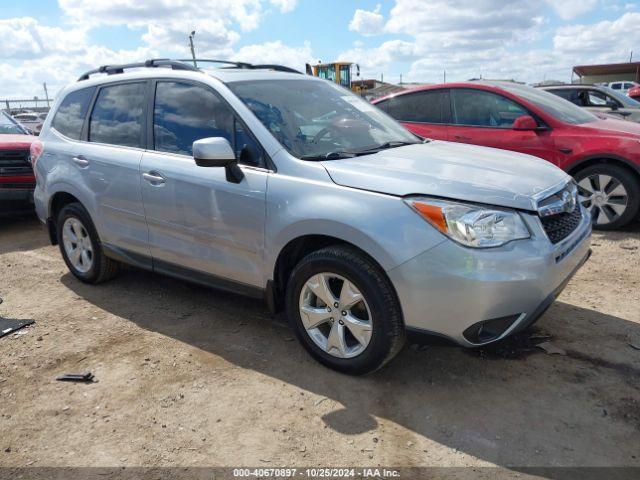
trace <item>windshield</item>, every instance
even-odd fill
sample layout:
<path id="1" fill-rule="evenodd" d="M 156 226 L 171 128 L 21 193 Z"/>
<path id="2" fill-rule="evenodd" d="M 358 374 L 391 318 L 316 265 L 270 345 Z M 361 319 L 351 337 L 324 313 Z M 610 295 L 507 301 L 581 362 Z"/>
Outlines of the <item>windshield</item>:
<path id="1" fill-rule="evenodd" d="M 21 127 L 20 125 L 15 122 L 2 112 L 0 112 L 0 134 L 27 134 L 26 130 Z"/>
<path id="2" fill-rule="evenodd" d="M 548 92 L 523 85 L 515 84 L 503 83 L 498 85 L 505 90 L 521 97 L 539 108 L 555 118 L 563 122 L 576 125 L 598 121 L 598 117 L 586 110 L 579 107 L 568 101 Z"/>
<path id="3" fill-rule="evenodd" d="M 361 154 L 366 151 L 422 142 L 417 137 L 410 133 L 394 120 L 374 106 L 344 88 L 327 81 L 302 79 L 298 80 L 264 80 L 233 82 L 228 84 L 229 88 L 247 105 L 264 125 L 289 152 L 299 158 L 316 160 L 321 159 L 339 158 Z"/>
<path id="4" fill-rule="evenodd" d="M 608 94 L 613 97 L 621 103 L 626 107 L 631 107 L 633 108 L 640 107 L 640 102 L 637 101 L 628 96 L 623 94 L 608 87 L 603 86 L 599 88 L 601 88 Z"/>

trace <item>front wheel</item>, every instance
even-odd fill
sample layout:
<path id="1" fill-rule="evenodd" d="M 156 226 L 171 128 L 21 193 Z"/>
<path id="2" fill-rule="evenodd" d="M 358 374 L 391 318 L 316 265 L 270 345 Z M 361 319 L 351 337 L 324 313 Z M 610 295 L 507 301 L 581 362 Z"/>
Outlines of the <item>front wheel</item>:
<path id="1" fill-rule="evenodd" d="M 574 177 L 578 184 L 579 199 L 583 206 L 591 212 L 594 228 L 604 230 L 612 230 L 625 226 L 637 216 L 640 205 L 640 184 L 631 172 L 619 166 L 603 163 L 588 167 L 578 172 Z"/>
<path id="2" fill-rule="evenodd" d="M 294 269 L 288 282 L 286 304 L 287 314 L 299 340 L 314 358 L 328 367 L 348 374 L 365 374 L 379 369 L 399 352 L 404 342 L 404 329 L 400 306 L 392 286 L 383 271 L 370 259 L 353 248 L 334 245 L 312 253 L 303 258 Z"/>

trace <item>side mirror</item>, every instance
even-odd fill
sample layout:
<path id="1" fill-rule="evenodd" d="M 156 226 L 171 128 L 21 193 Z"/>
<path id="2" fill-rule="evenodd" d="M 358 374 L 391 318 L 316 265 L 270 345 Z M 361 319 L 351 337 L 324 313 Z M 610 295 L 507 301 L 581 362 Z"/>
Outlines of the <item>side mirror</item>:
<path id="1" fill-rule="evenodd" d="M 529 131 L 536 130 L 538 127 L 536 120 L 532 117 L 528 115 L 524 115 L 515 119 L 515 120 L 512 126 L 512 130 L 525 131 Z"/>
<path id="2" fill-rule="evenodd" d="M 244 177 L 241 169 L 239 168 L 235 154 L 228 140 L 223 137 L 210 137 L 194 141 L 192 147 L 194 160 L 199 167 L 224 167 L 226 172 L 226 177 L 228 181 L 235 183 L 239 183 Z"/>
<path id="3" fill-rule="evenodd" d="M 613 101 L 609 100 L 606 102 L 606 106 L 610 108 L 613 111 L 617 111 L 618 109 L 619 108 L 617 103 Z"/>

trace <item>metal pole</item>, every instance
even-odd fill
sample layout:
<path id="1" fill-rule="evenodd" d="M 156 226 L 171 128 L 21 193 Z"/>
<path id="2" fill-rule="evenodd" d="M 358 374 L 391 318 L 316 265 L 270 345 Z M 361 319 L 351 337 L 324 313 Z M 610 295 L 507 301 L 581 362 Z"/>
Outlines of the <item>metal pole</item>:
<path id="1" fill-rule="evenodd" d="M 194 37 L 196 32 L 194 31 L 193 30 L 189 36 L 190 47 L 193 61 L 194 67 L 198 68 L 197 67 L 197 65 L 195 53 L 193 38 Z"/>
<path id="2" fill-rule="evenodd" d="M 50 108 L 50 100 L 48 94 L 47 85 L 46 87 L 46 82 L 44 82 L 43 85 L 44 88 L 47 105 L 48 108 Z"/>

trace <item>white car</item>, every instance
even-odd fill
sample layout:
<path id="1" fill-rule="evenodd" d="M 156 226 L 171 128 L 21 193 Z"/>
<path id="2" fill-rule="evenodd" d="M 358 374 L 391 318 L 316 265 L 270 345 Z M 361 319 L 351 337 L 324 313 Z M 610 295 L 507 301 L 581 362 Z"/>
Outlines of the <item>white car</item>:
<path id="1" fill-rule="evenodd" d="M 47 113 L 45 112 L 24 112 L 13 115 L 13 118 L 19 122 L 23 126 L 27 128 L 32 132 L 38 136 L 40 132 L 45 119 L 46 119 Z"/>
<path id="2" fill-rule="evenodd" d="M 640 86 L 640 84 L 636 82 L 632 81 L 617 81 L 608 83 L 608 87 L 612 89 L 620 92 L 626 95 L 630 89 L 636 86 Z"/>

